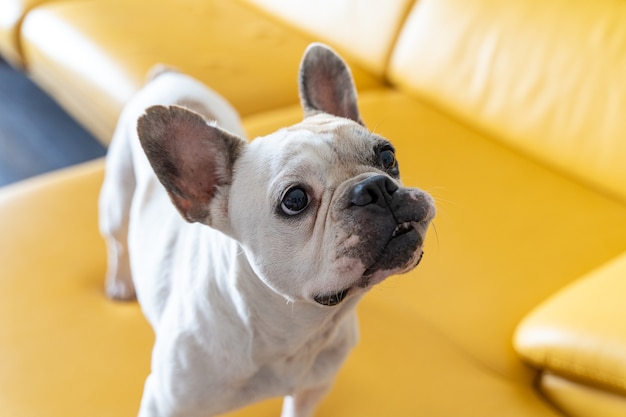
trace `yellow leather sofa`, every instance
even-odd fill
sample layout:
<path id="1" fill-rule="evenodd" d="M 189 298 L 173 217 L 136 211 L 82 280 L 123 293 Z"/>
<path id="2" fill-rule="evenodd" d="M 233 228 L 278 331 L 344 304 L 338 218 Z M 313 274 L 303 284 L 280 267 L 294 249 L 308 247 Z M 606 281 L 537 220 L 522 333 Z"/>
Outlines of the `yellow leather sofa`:
<path id="1" fill-rule="evenodd" d="M 302 118 L 296 95 L 296 70 L 302 52 L 310 41 L 323 41 L 335 47 L 350 62 L 356 79 L 362 116 L 369 127 L 392 140 L 398 150 L 404 183 L 424 188 L 435 196 L 439 211 L 427 240 L 425 261 L 411 274 L 392 278 L 372 291 L 359 307 L 362 337 L 317 416 L 453 416 L 614 417 L 626 415 L 626 23 L 626 3 L 620 0 L 315 0 L 0 0 L 0 54 L 22 69 L 103 142 L 108 142 L 122 106 L 142 84 L 146 71 L 157 62 L 173 65 L 205 81 L 231 101 L 241 113 L 251 138 Z M 104 298 L 102 283 L 105 266 L 104 246 L 97 232 L 96 201 L 103 172 L 103 161 L 96 161 L 0 189 L 0 416 L 136 416 L 154 337 L 135 303 L 115 303 Z M 236 412 L 232 416 L 278 416 L 281 402 L 276 398 Z"/>

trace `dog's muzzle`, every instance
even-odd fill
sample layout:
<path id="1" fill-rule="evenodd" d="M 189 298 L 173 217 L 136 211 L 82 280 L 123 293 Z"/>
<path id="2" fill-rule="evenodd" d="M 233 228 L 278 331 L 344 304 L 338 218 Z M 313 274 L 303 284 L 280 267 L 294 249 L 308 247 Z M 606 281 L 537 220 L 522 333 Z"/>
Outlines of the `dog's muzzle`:
<path id="1" fill-rule="evenodd" d="M 326 306 L 336 306 L 357 289 L 364 290 L 380 282 L 393 273 L 403 273 L 415 268 L 420 262 L 423 256 L 423 242 L 426 230 L 435 213 L 431 198 L 419 190 L 402 188 L 394 180 L 384 175 L 374 175 L 356 184 L 348 194 L 347 201 L 350 212 L 350 223 L 348 227 L 351 233 L 359 237 L 360 245 L 353 247 L 351 252 L 343 255 L 359 258 L 366 268 L 363 274 L 353 282 L 351 286 L 334 293 L 319 294 L 313 297 L 316 303 Z"/>

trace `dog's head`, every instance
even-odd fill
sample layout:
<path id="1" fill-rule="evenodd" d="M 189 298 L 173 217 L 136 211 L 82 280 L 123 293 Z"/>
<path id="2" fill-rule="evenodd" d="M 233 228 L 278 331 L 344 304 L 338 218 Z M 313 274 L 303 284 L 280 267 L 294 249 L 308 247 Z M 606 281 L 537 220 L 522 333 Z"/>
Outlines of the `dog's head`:
<path id="1" fill-rule="evenodd" d="M 432 198 L 420 189 L 402 187 L 394 147 L 388 140 L 367 130 L 360 119 L 352 76 L 346 64 L 330 48 L 315 43 L 307 49 L 301 65 L 299 79 L 300 94 L 305 116 L 302 122 L 248 143 L 209 123 L 197 114 L 179 107 L 151 107 L 138 122 L 139 137 L 153 168 L 185 220 L 201 222 L 224 232 L 240 242 L 253 269 L 264 283 L 290 301 L 304 301 L 330 307 L 359 294 L 391 275 L 406 272 L 417 266 L 422 256 L 424 237 L 435 212 Z"/>

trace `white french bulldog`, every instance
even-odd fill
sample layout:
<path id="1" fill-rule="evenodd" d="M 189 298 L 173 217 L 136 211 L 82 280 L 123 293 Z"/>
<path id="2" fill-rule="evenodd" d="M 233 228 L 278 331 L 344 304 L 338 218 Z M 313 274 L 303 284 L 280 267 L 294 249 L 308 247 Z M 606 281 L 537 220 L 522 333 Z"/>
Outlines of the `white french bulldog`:
<path id="1" fill-rule="evenodd" d="M 237 113 L 224 99 L 191 77 L 169 70 L 156 75 L 124 109 L 108 154 L 105 180 L 100 199 L 100 229 L 106 240 L 109 259 L 106 287 L 109 296 L 119 300 L 137 298 L 156 334 L 151 373 L 147 379 L 139 413 L 143 417 L 171 416 L 202 417 L 217 415 L 268 397 L 284 396 L 282 417 L 310 417 L 331 385 L 335 375 L 358 339 L 355 306 L 366 291 L 389 276 L 410 271 L 421 261 L 426 230 L 436 211 L 431 197 L 421 190 L 402 187 L 393 146 L 388 140 L 367 130 L 360 119 L 352 76 L 346 64 L 329 48 L 317 43 L 308 47 L 300 67 L 299 86 L 305 116 L 304 121 L 248 143 Z"/>

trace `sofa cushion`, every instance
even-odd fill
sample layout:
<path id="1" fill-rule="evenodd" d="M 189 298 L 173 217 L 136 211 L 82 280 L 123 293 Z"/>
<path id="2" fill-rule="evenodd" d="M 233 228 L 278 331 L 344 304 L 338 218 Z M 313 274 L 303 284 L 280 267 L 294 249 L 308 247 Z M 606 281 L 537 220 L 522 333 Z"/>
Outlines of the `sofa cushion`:
<path id="1" fill-rule="evenodd" d="M 390 76 L 396 84 L 460 116 L 469 123 L 501 140 L 626 201 L 626 124 L 623 116 L 626 112 L 626 24 L 626 3 L 622 1 L 604 0 L 571 1 L 567 0 L 495 0 L 477 1 L 455 0 L 422 0 L 417 3 L 400 36 L 391 61 Z"/>
<path id="2" fill-rule="evenodd" d="M 297 102 L 297 72 L 301 56 L 312 39 L 297 34 L 284 26 L 235 0 L 161 0 L 157 2 L 150 0 L 96 0 L 85 2 L 58 2 L 38 8 L 28 15 L 23 26 L 23 43 L 29 71 L 38 83 L 105 143 L 109 141 L 122 106 L 143 84 L 149 69 L 159 62 L 177 68 L 205 82 L 232 102 L 241 114 L 245 115 Z M 361 90 L 380 85 L 382 81 L 352 64 L 357 84 Z"/>
<path id="3" fill-rule="evenodd" d="M 383 77 L 386 70 L 389 55 L 405 18 L 415 0 L 328 0 L 304 1 L 282 0 L 244 0 L 253 4 L 275 17 L 281 19 L 296 30 L 307 34 L 339 48 L 340 52 L 350 57 L 378 76 Z"/>
<path id="4" fill-rule="evenodd" d="M 517 332 L 515 341 L 517 351 L 530 363 L 542 370 L 583 383 L 595 388 L 601 388 L 619 393 L 626 398 L 626 304 L 623 299 L 626 292 L 626 253 L 551 297 L 524 319 Z"/>

